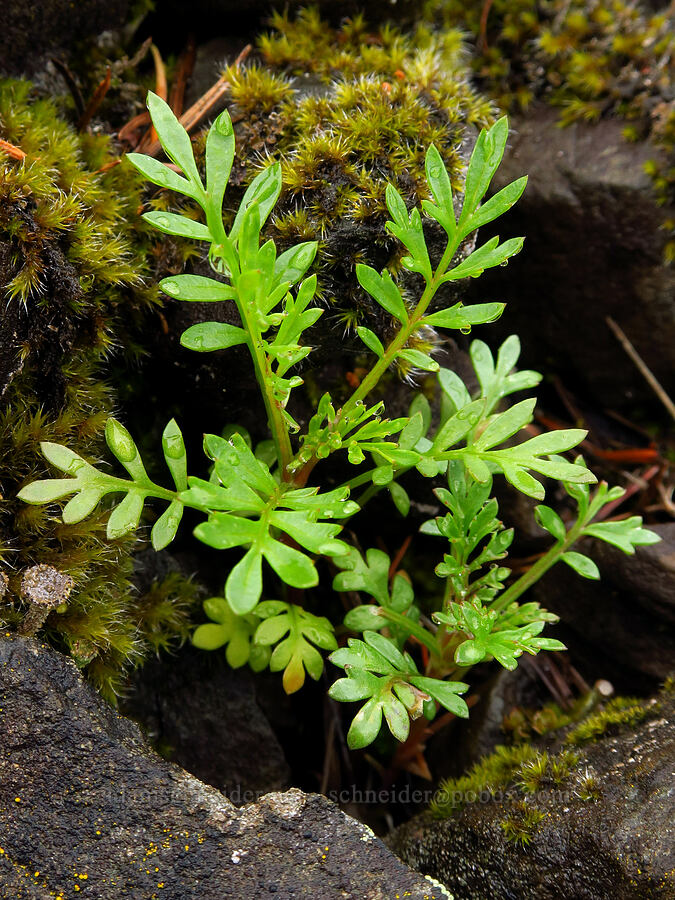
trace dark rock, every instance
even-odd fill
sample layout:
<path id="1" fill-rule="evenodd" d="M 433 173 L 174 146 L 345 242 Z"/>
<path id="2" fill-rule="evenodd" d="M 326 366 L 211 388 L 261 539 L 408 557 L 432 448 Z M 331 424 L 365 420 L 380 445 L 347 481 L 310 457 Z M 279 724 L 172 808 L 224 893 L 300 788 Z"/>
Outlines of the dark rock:
<path id="1" fill-rule="evenodd" d="M 610 316 L 617 322 L 666 389 L 672 393 L 675 358 L 675 269 L 662 262 L 666 233 L 662 226 L 671 213 L 658 205 L 643 164 L 660 154 L 650 143 L 629 143 L 622 138 L 622 122 L 607 118 L 594 125 L 579 123 L 560 129 L 557 110 L 538 106 L 527 117 L 512 117 L 510 143 L 493 185 L 495 190 L 526 173 L 529 177 L 528 187 L 515 208 L 497 224 L 501 234 L 525 234 L 525 249 L 506 267 L 487 271 L 473 291 L 481 296 L 511 301 L 495 331 L 519 333 L 524 349 L 521 363 L 550 373 L 554 367 L 566 379 L 603 404 L 619 407 L 644 398 L 653 404 L 653 395 L 608 327 L 604 317 Z M 481 229 L 481 244 L 489 235 L 489 229 Z"/>
<path id="2" fill-rule="evenodd" d="M 635 556 L 628 556 L 610 545 L 598 541 L 594 546 L 594 558 L 603 572 L 609 576 L 626 591 L 630 591 L 642 607 L 652 613 L 657 618 L 675 626 L 675 522 L 649 526 L 661 537 L 661 542 L 641 548 Z"/>
<path id="3" fill-rule="evenodd" d="M 601 574 L 601 581 L 584 580 L 566 566 L 559 565 L 533 588 L 531 597 L 559 616 L 572 635 L 560 635 L 578 654 L 603 659 L 603 675 L 623 690 L 636 690 L 629 682 L 637 677 L 641 689 L 664 679 L 675 669 L 675 629 L 673 619 L 673 525 L 653 527 L 664 537 L 664 543 L 638 549 L 634 556 L 628 556 L 600 542 L 583 544 L 578 548 L 597 561 Z"/>
<path id="4" fill-rule="evenodd" d="M 672 789 L 675 758 L 675 701 L 672 694 L 651 702 L 652 717 L 645 719 L 639 727 L 581 748 L 579 761 L 572 774 L 558 785 L 523 798 L 516 788 L 509 791 L 500 799 L 471 803 L 452 817 L 435 821 L 426 813 L 399 828 L 389 843 L 407 863 L 444 881 L 460 900 L 596 900 L 644 900 L 655 897 L 670 900 L 675 897 L 675 797 Z M 506 839 L 504 822 L 521 820 L 527 809 L 544 815 L 530 830 L 530 842 L 523 845 Z M 590 783 L 596 798 L 585 799 Z"/>
<path id="5" fill-rule="evenodd" d="M 281 747 L 256 699 L 256 683 L 250 669 L 232 670 L 226 663 L 222 652 L 212 654 L 188 648 L 176 656 L 146 663 L 124 705 L 125 713 L 141 723 L 155 746 L 167 757 L 203 781 L 220 790 L 237 804 L 247 802 L 271 791 L 282 790 L 290 786 L 289 769 Z"/>
<path id="6" fill-rule="evenodd" d="M 5 899 L 88 896 L 103 900 L 121 898 L 179 900 L 218 898 L 310 897 L 384 900 L 398 895 L 421 899 L 444 896 L 442 890 L 401 864 L 368 829 L 345 816 L 325 798 L 292 790 L 284 794 L 269 794 L 258 803 L 238 809 L 221 794 L 156 755 L 143 740 L 137 727 L 107 706 L 83 681 L 73 662 L 31 639 L 7 635 L 0 642 L 0 701 L 2 720 L 0 745 L 0 896 Z"/>
<path id="7" fill-rule="evenodd" d="M 20 0 L 4 0 L 2 7 L 2 27 L 0 31 L 0 75 L 32 74 L 43 65 L 46 56 L 74 46 L 79 41 L 99 34 L 105 30 L 119 27 L 124 23 L 129 7 L 128 0 L 84 0 L 74 3 L 70 0 L 43 0 L 39 2 L 27 3 Z"/>
<path id="8" fill-rule="evenodd" d="M 190 29 L 200 36 L 212 37 L 216 34 L 244 34 L 261 28 L 274 10 L 283 12 L 286 8 L 292 14 L 309 5 L 303 0 L 224 0 L 195 0 L 190 7 Z M 390 20 L 401 22 L 412 22 L 420 5 L 414 0 L 320 0 L 312 5 L 317 6 L 326 20 L 336 24 L 346 17 L 363 12 L 371 25 Z M 185 15 L 184 6 L 180 0 L 157 0 L 155 16 L 150 18 L 148 27 L 153 33 L 167 21 L 173 21 Z"/>

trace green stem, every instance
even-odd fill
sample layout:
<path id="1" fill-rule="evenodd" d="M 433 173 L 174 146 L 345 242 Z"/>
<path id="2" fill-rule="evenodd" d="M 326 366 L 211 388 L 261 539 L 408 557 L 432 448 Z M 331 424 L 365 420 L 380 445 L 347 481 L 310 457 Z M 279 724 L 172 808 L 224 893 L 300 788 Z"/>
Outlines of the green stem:
<path id="1" fill-rule="evenodd" d="M 403 326 L 387 347 L 383 355 L 373 366 L 350 397 L 338 411 L 335 420 L 331 423 L 335 429 L 339 424 L 374 388 L 405 345 L 423 317 L 438 289 L 442 278 L 445 274 L 454 256 L 461 241 L 461 237 L 455 237 L 453 241 L 449 239 L 440 262 L 431 279 L 427 283 L 423 293 L 407 325 Z M 318 461 L 317 457 L 312 457 L 295 473 L 294 483 L 300 486 L 304 486 Z"/>
<path id="2" fill-rule="evenodd" d="M 581 535 L 589 519 L 585 517 L 578 520 L 568 532 L 563 540 L 557 542 L 519 578 L 514 582 L 499 596 L 493 602 L 490 606 L 491 610 L 501 611 L 516 600 L 545 574 L 576 541 Z"/>
<path id="3" fill-rule="evenodd" d="M 388 620 L 403 627 L 413 636 L 423 644 L 424 644 L 433 656 L 439 657 L 439 650 L 435 638 L 420 625 L 412 621 L 406 616 L 388 608 L 380 607 L 379 611 L 379 615 Z"/>
<path id="4" fill-rule="evenodd" d="M 418 325 L 439 287 L 441 279 L 445 274 L 450 263 L 457 249 L 459 242 L 449 240 L 442 258 L 431 279 L 427 283 L 419 302 L 415 308 L 407 324 L 402 327 L 387 347 L 383 356 L 376 362 L 344 405 L 338 412 L 335 423 L 336 424 L 373 390 L 389 367 L 403 348 Z"/>
<path id="5" fill-rule="evenodd" d="M 220 256 L 229 267 L 231 280 L 236 293 L 235 300 L 244 329 L 249 337 L 247 342 L 254 366 L 255 374 L 264 402 L 269 426 L 274 443 L 280 471 L 284 481 L 289 481 L 287 467 L 293 457 L 293 452 L 287 427 L 283 415 L 283 408 L 273 393 L 271 363 L 264 351 L 262 335 L 255 320 L 240 297 L 238 289 L 238 283 L 240 275 L 237 258 L 223 225 L 221 216 L 207 206 L 205 210 L 209 229 L 215 240 L 216 251 L 221 250 Z"/>

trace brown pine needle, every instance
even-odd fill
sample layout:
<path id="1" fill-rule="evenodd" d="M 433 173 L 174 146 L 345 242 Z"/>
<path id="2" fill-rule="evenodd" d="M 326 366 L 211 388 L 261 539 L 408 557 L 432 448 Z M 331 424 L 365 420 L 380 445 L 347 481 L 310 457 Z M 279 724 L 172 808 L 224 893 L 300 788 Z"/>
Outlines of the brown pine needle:
<path id="1" fill-rule="evenodd" d="M 18 160 L 22 160 L 26 158 L 26 153 L 18 147 L 4 140 L 0 139 L 0 152 L 4 153 L 11 158 Z"/>
<path id="2" fill-rule="evenodd" d="M 675 420 L 675 405 L 665 390 L 642 359 L 633 345 L 620 327 L 611 316 L 606 316 L 605 320 L 623 347 L 626 352 L 674 420 Z"/>
<path id="3" fill-rule="evenodd" d="M 108 91 L 111 81 L 111 68 L 108 66 L 104 77 L 97 87 L 79 120 L 77 126 L 78 131 L 84 131 L 102 102 Z"/>
<path id="4" fill-rule="evenodd" d="M 194 128 L 203 117 L 207 114 L 230 87 L 230 82 L 222 75 L 207 92 L 199 98 L 180 118 L 180 122 L 188 133 Z M 157 140 L 147 146 L 142 147 L 142 152 L 150 156 L 156 156 L 162 147 Z M 249 44 L 244 48 L 235 61 L 234 66 L 238 67 L 246 59 L 253 47 Z"/>

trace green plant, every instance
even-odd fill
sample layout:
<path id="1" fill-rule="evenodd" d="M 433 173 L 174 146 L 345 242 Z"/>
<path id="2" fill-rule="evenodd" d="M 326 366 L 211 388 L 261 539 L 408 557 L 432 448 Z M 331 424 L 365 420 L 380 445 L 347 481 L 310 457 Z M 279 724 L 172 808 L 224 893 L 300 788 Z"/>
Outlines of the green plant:
<path id="1" fill-rule="evenodd" d="M 195 162 L 189 138 L 163 101 L 151 93 L 147 102 L 162 146 L 181 174 L 151 158 L 131 153 L 129 160 L 152 182 L 190 197 L 204 210 L 205 223 L 165 211 L 146 212 L 145 219 L 166 233 L 208 242 L 211 266 L 220 278 L 178 274 L 160 283 L 165 293 L 180 300 L 234 303 L 241 324 L 209 322 L 192 326 L 182 335 L 182 345 L 200 352 L 245 345 L 250 353 L 272 436 L 253 447 L 247 434 L 235 425 L 222 435 L 205 435 L 203 448 L 212 465 L 208 479 L 188 475 L 183 437 L 175 420 L 167 424 L 161 444 L 176 488 L 162 488 L 149 479 L 130 433 L 112 418 L 105 429 L 108 445 L 131 479 L 105 473 L 63 445 L 43 444 L 43 455 L 67 477 L 28 484 L 19 495 L 30 504 L 48 503 L 74 494 L 62 510 L 65 523 L 81 522 L 107 494 L 125 494 L 108 519 L 108 536 L 116 540 L 136 529 L 148 496 L 168 504 L 151 529 L 156 550 L 172 542 L 186 505 L 206 515 L 193 533 L 204 543 L 219 550 L 244 549 L 225 581 L 224 599 L 207 600 L 206 612 L 214 621 L 195 630 L 194 644 L 209 650 L 225 645 L 231 664 L 284 671 L 284 687 L 290 693 L 324 670 L 319 649 L 333 650 L 331 661 L 346 671 L 329 692 L 338 701 L 366 701 L 349 728 L 350 747 L 364 747 L 379 734 L 383 715 L 396 739 L 407 738 L 411 717 L 434 716 L 439 705 L 461 717 L 469 714 L 461 695 L 469 686 L 456 678 L 481 660 L 492 658 L 513 669 L 520 654 L 564 647 L 559 641 L 539 636 L 546 622 L 556 619 L 533 603 L 518 605 L 519 595 L 560 558 L 586 577 L 598 577 L 594 563 L 569 548 L 584 533 L 613 542 L 626 551 L 657 539 L 635 518 L 619 523 L 590 524 L 598 510 L 621 492 L 601 484 L 592 496 L 588 485 L 597 481 L 579 458 L 573 463 L 561 457 L 586 435 L 578 429 L 542 434 L 511 446 L 503 445 L 531 420 L 535 400 L 524 400 L 500 412 L 502 398 L 539 382 L 536 373 L 512 371 L 520 352 L 517 338 L 506 340 L 495 361 L 486 345 L 475 340 L 470 351 L 482 390 L 474 400 L 461 380 L 411 344 L 421 329 L 440 327 L 465 331 L 501 316 L 503 303 L 432 309 L 444 285 L 504 263 L 522 248 L 523 239 L 491 240 L 456 262 L 458 246 L 480 227 L 508 210 L 526 187 L 524 177 L 482 202 L 504 152 L 508 130 L 506 118 L 480 133 L 467 170 L 461 211 L 456 212 L 449 175 L 435 146 L 428 148 L 425 169 L 431 199 L 422 201 L 423 212 L 441 226 L 447 238 L 439 260 L 430 258 L 420 209 L 410 211 L 394 186 L 387 187 L 388 229 L 407 249 L 401 264 L 421 285 L 417 301 L 407 303 L 390 273 L 357 264 L 359 285 L 392 317 L 392 337 L 385 343 L 366 326 L 356 331 L 376 360 L 349 398 L 337 408 L 328 392 L 322 396 L 304 434 L 289 409 L 289 399 L 303 379 L 290 371 L 311 352 L 301 337 L 323 312 L 312 304 L 317 278 L 307 274 L 317 251 L 316 242 L 303 242 L 278 256 L 274 242 L 259 239 L 283 186 L 279 163 L 268 166 L 250 183 L 228 232 L 223 223 L 223 199 L 235 152 L 233 127 L 227 111 L 216 118 L 205 140 L 205 183 Z M 451 543 L 436 573 L 447 581 L 432 623 L 421 617 L 412 585 L 400 574 L 390 579 L 388 556 L 372 548 L 364 556 L 339 537 L 342 522 L 355 514 L 373 494 L 387 487 L 398 509 L 405 513 L 409 499 L 396 479 L 413 468 L 427 478 L 447 475 L 449 488 L 436 491 L 449 512 L 424 528 Z M 492 475 L 500 473 L 521 492 L 542 500 L 545 489 L 531 472 L 562 481 L 579 506 L 579 517 L 569 530 L 550 507 L 538 506 L 539 522 L 554 536 L 554 546 L 530 571 L 503 589 L 508 570 L 500 566 L 514 535 L 497 520 L 497 502 L 490 498 Z M 443 395 L 439 424 L 433 424 L 430 403 L 420 394 L 406 417 L 383 419 L 384 404 L 365 402 L 389 367 L 397 363 L 437 375 Z M 315 557 L 329 557 L 339 569 L 335 590 L 368 593 L 376 603 L 356 606 L 345 618 L 346 627 L 362 635 L 338 649 L 333 624 L 291 601 L 320 581 Z M 318 463 L 343 450 L 358 473 L 330 490 L 308 485 Z M 260 600 L 264 593 L 286 590 L 286 600 Z"/>

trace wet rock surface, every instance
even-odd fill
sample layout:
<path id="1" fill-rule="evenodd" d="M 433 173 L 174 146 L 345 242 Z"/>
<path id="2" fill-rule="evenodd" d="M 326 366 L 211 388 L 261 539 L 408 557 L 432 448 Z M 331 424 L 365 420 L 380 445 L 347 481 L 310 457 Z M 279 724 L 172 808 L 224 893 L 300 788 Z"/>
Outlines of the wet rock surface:
<path id="1" fill-rule="evenodd" d="M 501 234 L 526 234 L 525 249 L 505 267 L 487 271 L 473 291 L 483 297 L 510 301 L 503 319 L 493 330 L 520 334 L 524 350 L 521 364 L 551 372 L 553 366 L 598 402 L 619 407 L 643 398 L 653 404 L 653 396 L 604 320 L 609 315 L 617 322 L 667 390 L 672 393 L 675 358 L 675 269 L 662 261 L 666 234 L 662 225 L 670 214 L 666 208 L 658 206 L 644 163 L 660 154 L 649 142 L 630 144 L 622 136 L 623 122 L 605 118 L 596 125 L 579 123 L 560 129 L 557 109 L 536 106 L 526 117 L 512 117 L 509 146 L 492 186 L 495 191 L 527 172 L 529 186 L 515 208 L 498 222 Z M 488 229 L 481 229 L 481 243 L 489 237 Z"/>
<path id="2" fill-rule="evenodd" d="M 85 38 L 98 35 L 104 30 L 119 27 L 124 23 L 130 5 L 127 0 L 78 0 L 77 4 L 69 0 L 42 0 L 32 3 L 27 3 L 20 0 L 4 0 L 2 6 L 0 36 L 0 75 L 32 74 L 44 64 L 47 56 L 71 47 Z"/>
<path id="3" fill-rule="evenodd" d="M 143 740 L 137 727 L 107 706 L 86 684 L 72 661 L 32 639 L 6 635 L 0 641 L 0 849 L 0 896 L 5 900 L 87 897 L 180 900 L 218 898 L 309 897 L 381 900 L 399 895 L 418 899 L 443 897 L 442 890 L 401 864 L 369 830 L 347 817 L 324 798 L 295 791 L 267 795 L 257 803 L 238 809 L 219 792 L 158 757 Z"/>
<path id="4" fill-rule="evenodd" d="M 579 656 L 597 660 L 604 676 L 626 690 L 645 689 L 666 678 L 675 668 L 675 577 L 675 524 L 651 526 L 663 538 L 661 543 L 641 548 L 631 557 L 599 541 L 579 546 L 580 552 L 587 552 L 597 563 L 601 573 L 601 581 L 582 579 L 565 566 L 559 566 L 534 587 L 531 596 L 560 617 L 565 630 L 560 636 Z"/>
<path id="5" fill-rule="evenodd" d="M 286 8 L 292 13 L 309 5 L 303 0 L 228 0 L 197 0 L 191 6 L 191 26 L 199 32 L 212 35 L 215 30 L 241 32 L 243 28 L 255 28 L 264 25 L 274 10 L 283 12 Z M 312 5 L 319 7 L 322 17 L 333 22 L 339 22 L 343 17 L 355 15 L 365 10 L 369 23 L 374 24 L 388 20 L 411 21 L 419 5 L 413 0 L 369 0 L 368 4 L 360 0 L 319 0 Z M 177 16 L 184 15 L 184 7 L 180 0 L 159 0 L 155 5 L 158 17 Z"/>
<path id="6" fill-rule="evenodd" d="M 154 745 L 163 755 L 203 781 L 221 791 L 239 805 L 271 791 L 282 790 L 290 786 L 290 771 L 279 743 L 256 699 L 256 689 L 259 685 L 249 669 L 232 670 L 226 663 L 222 652 L 210 654 L 185 648 L 176 657 L 166 657 L 146 663 L 124 705 L 124 713 L 140 722 Z"/>
<path id="7" fill-rule="evenodd" d="M 639 900 L 675 897 L 675 797 L 672 790 L 675 759 L 675 700 L 672 693 L 652 702 L 651 714 L 636 727 L 579 748 L 580 759 L 570 776 L 558 785 L 549 785 L 525 799 L 515 790 L 515 798 L 472 803 L 449 819 L 435 820 L 425 813 L 398 829 L 389 844 L 410 865 L 445 882 L 458 900 L 512 900 L 607 900 Z M 529 844 L 506 840 L 505 822 L 522 823 L 526 809 L 541 813 L 540 821 L 529 830 Z M 598 787 L 590 799 L 584 789 L 590 777 Z"/>

